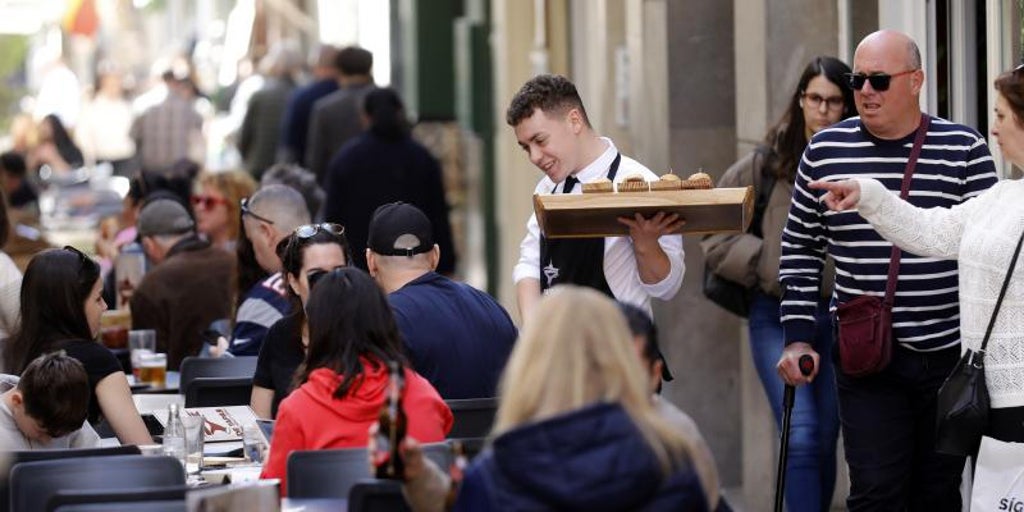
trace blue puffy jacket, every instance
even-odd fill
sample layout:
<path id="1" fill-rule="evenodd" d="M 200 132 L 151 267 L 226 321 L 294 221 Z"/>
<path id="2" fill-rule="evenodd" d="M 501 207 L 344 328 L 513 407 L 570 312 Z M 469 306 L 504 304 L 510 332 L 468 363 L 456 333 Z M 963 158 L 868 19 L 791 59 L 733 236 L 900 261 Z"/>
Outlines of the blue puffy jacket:
<path id="1" fill-rule="evenodd" d="M 688 462 L 680 463 L 667 478 L 663 476 L 657 458 L 622 407 L 616 404 L 600 403 L 546 420 L 514 429 L 496 438 L 491 447 L 479 456 L 467 471 L 454 510 L 458 512 L 501 511 L 665 511 L 682 512 L 707 510 L 706 501 L 696 473 Z"/>

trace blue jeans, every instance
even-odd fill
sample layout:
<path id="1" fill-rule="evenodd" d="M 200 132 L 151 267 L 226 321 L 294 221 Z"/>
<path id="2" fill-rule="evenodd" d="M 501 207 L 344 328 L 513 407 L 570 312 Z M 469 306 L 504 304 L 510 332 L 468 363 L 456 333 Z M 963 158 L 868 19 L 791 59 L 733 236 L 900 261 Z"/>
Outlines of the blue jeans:
<path id="1" fill-rule="evenodd" d="M 818 373 L 812 384 L 797 387 L 791 421 L 785 492 L 785 501 L 789 512 L 820 512 L 829 510 L 836 477 L 836 448 L 839 429 L 839 420 L 835 374 L 831 356 L 833 341 L 832 319 L 828 312 L 828 301 L 822 300 L 817 313 L 817 332 L 814 340 L 808 340 L 820 356 Z M 759 292 L 752 301 L 749 319 L 749 336 L 754 364 L 766 393 L 778 428 L 782 424 L 784 383 L 777 374 L 776 366 L 784 347 L 784 334 L 780 319 L 780 300 Z"/>

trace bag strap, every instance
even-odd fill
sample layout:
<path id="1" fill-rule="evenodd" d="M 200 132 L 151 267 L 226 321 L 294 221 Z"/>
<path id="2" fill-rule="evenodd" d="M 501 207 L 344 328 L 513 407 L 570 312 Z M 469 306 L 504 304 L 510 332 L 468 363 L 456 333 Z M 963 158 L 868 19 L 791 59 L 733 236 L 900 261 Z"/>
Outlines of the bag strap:
<path id="1" fill-rule="evenodd" d="M 771 150 L 762 146 L 758 146 L 754 151 L 751 167 L 752 182 L 757 192 L 750 230 L 750 233 L 760 238 L 763 238 L 763 230 L 761 226 L 764 218 L 764 213 L 768 205 L 776 180 L 775 175 L 767 171 L 765 162 Z M 760 165 L 756 164 L 760 156 Z"/>
<path id="2" fill-rule="evenodd" d="M 1011 259 L 1008 271 L 1005 277 L 991 317 L 979 351 L 979 355 L 984 353 L 996 320 L 998 312 L 1007 290 L 1017 262 L 1021 249 L 1023 243 L 1024 245 L 1024 232 L 1023 232 L 1016 246 L 1015 251 Z"/>
<path id="3" fill-rule="evenodd" d="M 910 183 L 930 124 L 930 117 L 922 112 L 920 123 L 916 133 L 912 149 L 906 165 L 901 187 L 900 198 L 906 200 L 909 194 Z M 896 285 L 900 262 L 901 250 L 893 243 L 890 258 L 889 273 L 888 273 L 885 297 L 883 303 L 887 308 L 892 309 Z"/>

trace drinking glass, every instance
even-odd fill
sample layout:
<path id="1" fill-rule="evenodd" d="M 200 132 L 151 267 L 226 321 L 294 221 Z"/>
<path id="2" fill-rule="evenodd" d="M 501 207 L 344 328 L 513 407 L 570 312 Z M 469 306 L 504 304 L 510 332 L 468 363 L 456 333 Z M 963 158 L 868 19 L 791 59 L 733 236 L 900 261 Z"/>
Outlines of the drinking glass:
<path id="1" fill-rule="evenodd" d="M 139 380 L 143 383 L 149 384 L 155 387 L 164 387 L 166 380 L 166 365 L 167 363 L 166 354 L 161 353 L 140 354 L 140 367 Z"/>
<path id="2" fill-rule="evenodd" d="M 189 474 L 198 474 L 203 466 L 203 458 L 204 432 L 205 420 L 201 414 L 193 415 L 187 412 L 181 417 L 185 432 L 186 464 L 186 472 Z"/>
<path id="3" fill-rule="evenodd" d="M 128 344 L 133 372 L 136 382 L 140 382 L 141 355 L 146 354 L 150 354 L 155 353 L 155 330 L 148 329 L 144 330 L 131 330 L 128 334 Z"/>

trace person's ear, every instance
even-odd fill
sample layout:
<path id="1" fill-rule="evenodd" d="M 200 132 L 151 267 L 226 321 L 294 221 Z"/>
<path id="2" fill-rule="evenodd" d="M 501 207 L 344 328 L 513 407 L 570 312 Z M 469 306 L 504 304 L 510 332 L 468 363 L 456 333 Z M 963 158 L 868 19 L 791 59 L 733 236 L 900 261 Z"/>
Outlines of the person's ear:
<path id="1" fill-rule="evenodd" d="M 578 108 L 571 108 L 567 115 L 567 120 L 573 133 L 577 135 L 581 133 L 585 127 L 585 123 L 583 120 L 582 114 Z"/>
<path id="2" fill-rule="evenodd" d="M 379 275 L 379 270 L 378 261 L 375 253 L 371 249 L 367 248 L 365 251 L 365 255 L 367 264 L 367 269 L 370 276 L 375 278 Z"/>
<path id="3" fill-rule="evenodd" d="M 440 249 L 438 244 L 434 244 L 433 248 L 431 249 L 429 258 L 430 266 L 432 271 L 436 270 L 439 263 L 440 255 Z"/>
<path id="4" fill-rule="evenodd" d="M 296 296 L 300 296 L 298 287 L 299 285 L 299 278 L 292 276 L 290 272 L 286 271 L 282 271 L 288 285 L 292 291 Z"/>
<path id="5" fill-rule="evenodd" d="M 142 237 L 141 241 L 144 252 L 149 258 L 155 260 L 159 259 L 159 246 L 152 237 Z"/>
<path id="6" fill-rule="evenodd" d="M 651 365 L 650 385 L 651 389 L 656 390 L 660 389 L 661 382 L 661 378 L 663 371 L 664 361 L 659 358 Z"/>
<path id="7" fill-rule="evenodd" d="M 911 80 L 911 90 L 914 95 L 918 95 L 923 88 L 925 76 L 924 75 L 924 70 L 919 69 L 910 74 Z"/>
<path id="8" fill-rule="evenodd" d="M 22 407 L 24 403 L 24 399 L 23 394 L 19 389 L 15 389 L 11 394 L 11 400 L 14 405 L 18 407 Z"/>

